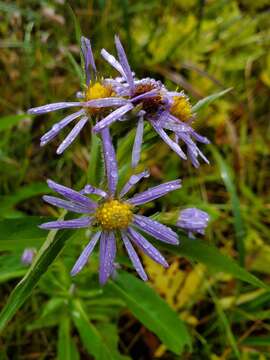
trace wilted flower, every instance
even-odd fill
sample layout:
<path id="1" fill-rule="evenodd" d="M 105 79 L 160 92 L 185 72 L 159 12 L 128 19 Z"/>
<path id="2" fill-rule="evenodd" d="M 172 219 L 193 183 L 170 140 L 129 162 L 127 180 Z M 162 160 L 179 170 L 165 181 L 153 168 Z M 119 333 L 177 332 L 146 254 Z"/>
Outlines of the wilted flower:
<path id="1" fill-rule="evenodd" d="M 139 80 L 135 79 L 132 72 L 122 45 L 117 35 L 115 41 L 119 61 L 116 60 L 114 56 L 110 54 L 103 48 L 101 52 L 102 56 L 120 73 L 122 77 L 116 80 L 110 79 L 105 80 L 112 86 L 114 86 L 114 90 L 118 96 L 129 98 L 130 102 L 133 106 L 128 111 L 133 107 L 138 110 L 138 119 L 137 128 L 132 155 L 132 166 L 135 167 L 139 161 L 143 138 L 144 120 L 147 120 L 158 134 L 170 147 L 175 152 L 183 159 L 187 159 L 186 155 L 179 145 L 180 140 L 186 145 L 187 150 L 187 154 L 195 167 L 199 166 L 198 156 L 208 163 L 207 159 L 198 148 L 195 141 L 208 144 L 210 140 L 200 135 L 192 128 L 191 124 L 195 116 L 192 112 L 192 108 L 188 99 L 184 92 L 168 91 L 161 82 L 150 78 L 146 78 Z M 122 117 L 121 112 L 127 110 L 127 105 L 124 105 L 100 121 L 94 126 L 93 130 L 97 132 L 110 125 Z M 166 131 L 172 132 L 175 138 L 172 140 Z"/>
<path id="2" fill-rule="evenodd" d="M 177 225 L 187 231 L 190 237 L 194 237 L 194 233 L 198 233 L 204 235 L 205 229 L 207 227 L 209 220 L 209 215 L 205 212 L 199 209 L 195 208 L 188 208 L 181 211 L 177 222 Z"/>
<path id="3" fill-rule="evenodd" d="M 82 109 L 69 115 L 56 124 L 46 133 L 41 138 L 40 143 L 41 147 L 45 145 L 55 138 L 60 132 L 64 128 L 78 118 L 79 120 L 68 135 L 56 150 L 57 154 L 60 154 L 73 142 L 89 119 L 94 116 L 97 118 L 106 115 L 108 112 L 108 108 L 112 108 L 122 106 L 118 114 L 119 116 L 123 115 L 133 107 L 128 101 L 127 99 L 116 97 L 112 85 L 107 83 L 102 79 L 98 79 L 97 72 L 93 55 L 90 42 L 87 38 L 83 37 L 81 39 L 81 44 L 84 61 L 86 81 L 85 91 L 77 93 L 77 97 L 82 101 L 70 102 L 66 102 L 54 103 L 34 108 L 28 110 L 29 114 L 37 115 L 72 107 L 78 107 Z"/>
<path id="4" fill-rule="evenodd" d="M 181 188 L 181 180 L 171 181 L 151 188 L 143 192 L 136 194 L 127 200 L 126 195 L 134 185 L 144 177 L 150 176 L 147 171 L 132 176 L 124 186 L 121 191 L 117 195 L 118 173 L 117 162 L 108 127 L 101 132 L 102 137 L 103 149 L 108 185 L 108 192 L 89 185 L 87 185 L 80 193 L 49 180 L 48 181 L 48 186 L 66 199 L 62 199 L 51 196 L 44 196 L 44 200 L 53 205 L 78 213 L 85 214 L 85 216 L 74 220 L 58 221 L 49 222 L 41 225 L 41 228 L 46 229 L 85 228 L 91 227 L 95 232 L 89 243 L 84 249 L 74 266 L 71 272 L 72 276 L 82 270 L 98 241 L 100 242 L 100 271 L 99 273 L 100 283 L 104 284 L 112 275 L 114 271 L 114 262 L 116 254 L 116 234 L 120 234 L 130 258 L 137 272 L 143 280 L 147 280 L 147 276 L 136 252 L 133 247 L 133 243 L 138 247 L 146 254 L 154 260 L 165 267 L 169 265 L 157 249 L 139 232 L 141 231 L 157 239 L 170 244 L 178 245 L 178 236 L 172 229 L 160 223 L 142 215 L 136 214 L 136 207 L 161 197 L 172 191 Z M 99 196 L 101 200 L 96 202 L 85 195 L 87 194 L 94 194 Z"/>
<path id="5" fill-rule="evenodd" d="M 22 256 L 21 257 L 21 261 L 23 265 L 31 265 L 33 261 L 34 257 L 36 253 L 36 249 L 32 248 L 26 248 L 23 252 Z"/>

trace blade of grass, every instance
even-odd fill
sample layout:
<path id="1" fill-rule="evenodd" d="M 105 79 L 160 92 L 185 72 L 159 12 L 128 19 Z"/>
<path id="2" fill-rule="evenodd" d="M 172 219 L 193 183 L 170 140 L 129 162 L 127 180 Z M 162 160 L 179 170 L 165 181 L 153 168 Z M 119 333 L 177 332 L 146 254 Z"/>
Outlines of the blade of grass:
<path id="1" fill-rule="evenodd" d="M 240 359 L 240 353 L 237 344 L 236 340 L 232 332 L 230 324 L 228 319 L 220 304 L 218 299 L 214 292 L 211 288 L 210 283 L 208 287 L 208 292 L 209 292 L 214 302 L 219 320 L 220 320 L 221 328 L 223 328 L 227 338 L 237 359 Z"/>
<path id="2" fill-rule="evenodd" d="M 232 88 L 229 88 L 225 90 L 211 95 L 200 100 L 192 107 L 192 110 L 194 113 L 200 111 L 207 106 L 213 102 L 217 99 L 223 96 L 232 90 Z"/>
<path id="3" fill-rule="evenodd" d="M 175 254 L 186 257 L 189 259 L 205 264 L 209 269 L 226 273 L 233 275 L 236 278 L 251 284 L 257 287 L 264 288 L 269 291 L 270 287 L 262 281 L 239 265 L 238 263 L 231 258 L 223 254 L 216 248 L 197 239 L 190 240 L 190 239 L 181 235 L 180 236 L 181 245 L 177 246 L 172 246 L 159 243 L 159 246 Z"/>
<path id="4" fill-rule="evenodd" d="M 24 277 L 18 284 L 15 288 L 10 295 L 6 304 L 3 308 L 0 314 L 0 333 L 2 332 L 7 324 L 16 313 L 17 311 L 31 294 L 34 288 L 37 284 L 42 275 L 46 272 L 49 266 L 61 251 L 69 237 L 70 232 L 64 231 L 59 234 L 54 230 L 49 232 L 47 239 L 39 251 L 33 263 L 30 268 L 27 272 Z"/>
<path id="5" fill-rule="evenodd" d="M 220 171 L 221 177 L 228 192 L 230 196 L 232 207 L 234 225 L 236 240 L 236 244 L 239 256 L 239 262 L 241 266 L 244 266 L 245 260 L 245 246 L 244 242 L 246 235 L 246 231 L 244 222 L 242 218 L 240 203 L 237 192 L 236 187 L 233 181 L 232 170 L 228 165 L 214 146 L 211 146 L 211 150 L 218 165 Z"/>

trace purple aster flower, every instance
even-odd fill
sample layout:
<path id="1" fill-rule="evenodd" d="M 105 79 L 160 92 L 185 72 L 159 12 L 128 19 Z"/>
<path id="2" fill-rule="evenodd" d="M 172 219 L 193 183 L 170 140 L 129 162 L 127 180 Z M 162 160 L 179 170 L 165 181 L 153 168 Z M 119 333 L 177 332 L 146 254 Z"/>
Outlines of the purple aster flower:
<path id="1" fill-rule="evenodd" d="M 27 266 L 32 264 L 34 257 L 36 254 L 36 249 L 32 248 L 26 248 L 23 252 L 23 253 L 21 257 L 21 261 L 23 265 L 27 265 Z"/>
<path id="2" fill-rule="evenodd" d="M 204 161 L 208 163 L 207 159 L 202 153 L 196 145 L 196 141 L 207 144 L 210 143 L 208 139 L 200 135 L 192 128 L 191 123 L 194 119 L 194 114 L 192 114 L 192 108 L 184 92 L 169 92 L 161 82 L 150 78 L 141 79 L 141 80 L 134 79 L 134 74 L 131 70 L 124 50 L 117 35 L 115 41 L 119 61 L 104 49 L 102 49 L 101 54 L 107 62 L 115 68 L 120 73 L 121 77 L 114 80 L 107 80 L 110 84 L 114 86 L 114 90 L 118 96 L 128 97 L 132 106 L 138 109 L 138 118 L 137 127 L 132 154 L 132 166 L 135 167 L 139 163 L 141 149 L 143 138 L 144 120 L 148 121 L 164 142 L 166 142 L 173 151 L 181 158 L 186 160 L 188 156 L 195 167 L 199 166 L 198 157 L 201 157 Z M 105 127 L 120 119 L 123 114 L 116 111 L 106 118 L 101 120 L 94 126 L 93 130 L 99 132 Z M 180 140 L 186 147 L 187 156 L 179 145 Z M 133 108 L 128 109 L 128 105 L 124 105 L 123 109 L 125 113 Z M 174 140 L 166 133 L 169 131 L 174 135 Z"/>
<path id="3" fill-rule="evenodd" d="M 205 212 L 199 209 L 195 208 L 188 208 L 181 211 L 176 225 L 187 231 L 190 237 L 192 238 L 194 237 L 194 233 L 198 233 L 202 235 L 204 235 L 205 229 L 207 227 L 209 220 L 209 215 Z"/>
<path id="4" fill-rule="evenodd" d="M 69 102 L 64 102 L 54 103 L 33 108 L 28 110 L 28 114 L 38 115 L 62 109 L 71 108 L 80 108 L 77 111 L 67 116 L 56 124 L 46 133 L 41 138 L 40 143 L 41 147 L 53 140 L 60 132 L 63 129 L 72 123 L 76 122 L 73 128 L 57 149 L 57 154 L 62 154 L 69 145 L 74 141 L 90 118 L 95 117 L 96 120 L 101 116 L 107 115 L 111 109 L 121 107 L 121 110 L 117 111 L 113 116 L 122 116 L 134 106 L 130 105 L 127 99 L 116 97 L 112 84 L 103 80 L 98 80 L 96 67 L 91 47 L 90 40 L 82 36 L 81 41 L 81 45 L 84 63 L 86 82 L 85 91 L 81 92 L 77 92 L 77 98 L 81 101 Z M 110 118 L 106 120 L 110 123 Z"/>
<path id="5" fill-rule="evenodd" d="M 134 245 L 154 260 L 166 268 L 168 265 L 165 259 L 161 254 L 141 233 L 147 234 L 163 242 L 175 245 L 179 243 L 178 236 L 171 228 L 140 214 L 136 213 L 137 207 L 161 197 L 181 187 L 181 180 L 172 181 L 156 186 L 127 198 L 127 194 L 135 184 L 139 182 L 142 178 L 150 176 L 148 172 L 144 171 L 136 175 L 132 175 L 128 181 L 119 192 L 117 192 L 118 176 L 118 171 L 115 153 L 108 128 L 101 131 L 108 186 L 107 191 L 88 185 L 79 192 L 63 186 L 48 179 L 48 186 L 63 197 L 45 196 L 42 198 L 47 202 L 61 208 L 78 213 L 83 214 L 82 217 L 71 220 L 60 220 L 42 224 L 40 228 L 47 229 L 86 228 L 92 227 L 93 233 L 91 240 L 82 252 L 71 271 L 71 275 L 76 275 L 84 266 L 99 241 L 100 255 L 100 268 L 99 275 L 100 283 L 104 284 L 115 272 L 116 238 L 118 233 L 121 237 L 125 247 L 132 263 L 140 277 L 144 280 L 147 280 L 147 276 L 144 270 L 139 257 L 135 250 Z M 85 195 L 94 194 L 100 197 L 100 201 L 94 201 Z"/>
<path id="6" fill-rule="evenodd" d="M 119 61 L 104 49 L 100 52 L 104 59 L 120 73 L 120 78 L 97 80 L 97 72 L 90 42 L 87 38 L 81 37 L 82 51 L 84 60 L 86 79 L 86 91 L 76 93 L 80 101 L 54 103 L 30 109 L 28 113 L 36 115 L 72 107 L 79 108 L 79 110 L 67 116 L 55 125 L 41 137 L 40 145 L 44 146 L 55 138 L 60 132 L 64 128 L 76 120 L 76 124 L 57 149 L 57 154 L 61 154 L 71 145 L 90 118 L 95 117 L 96 124 L 93 129 L 96 132 L 100 132 L 105 128 L 117 121 L 128 120 L 127 114 L 132 110 L 137 109 L 138 119 L 135 139 L 132 154 L 132 166 L 136 167 L 139 161 L 143 139 L 144 121 L 148 121 L 161 138 L 183 159 L 187 159 L 186 155 L 179 145 L 179 141 L 183 142 L 187 149 L 187 154 L 195 167 L 199 166 L 198 156 L 202 157 L 204 161 L 209 162 L 197 146 L 195 141 L 205 143 L 209 143 L 208 139 L 198 134 L 191 126 L 191 122 L 194 118 L 190 104 L 184 93 L 169 92 L 161 82 L 150 78 L 136 80 L 132 72 L 123 47 L 117 35 L 115 41 Z M 168 131 L 175 135 L 173 141 L 167 133 Z"/>

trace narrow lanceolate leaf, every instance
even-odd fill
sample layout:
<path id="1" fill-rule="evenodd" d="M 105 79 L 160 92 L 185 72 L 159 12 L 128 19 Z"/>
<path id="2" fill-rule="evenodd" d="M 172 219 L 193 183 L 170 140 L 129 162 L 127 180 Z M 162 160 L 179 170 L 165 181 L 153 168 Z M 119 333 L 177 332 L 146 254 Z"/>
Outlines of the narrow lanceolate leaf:
<path id="1" fill-rule="evenodd" d="M 34 247 L 38 248 L 45 240 L 47 235 L 45 231 L 38 228 L 38 226 L 45 220 L 38 217 L 34 217 L 30 216 L 17 219 L 10 219 L 0 220 L 0 251 L 14 251 L 15 248 L 18 251 L 22 251 L 27 247 Z"/>
<path id="2" fill-rule="evenodd" d="M 0 258 L 0 283 L 2 283 L 15 278 L 20 278 L 26 273 L 27 269 L 21 262 L 21 254 L 17 254 L 11 253 L 13 254 L 1 255 Z"/>
<path id="3" fill-rule="evenodd" d="M 19 123 L 23 120 L 29 120 L 31 117 L 29 115 L 25 114 L 19 114 L 17 115 L 11 115 L 5 116 L 0 118 L 0 131 L 6 130 L 11 128 Z"/>
<path id="4" fill-rule="evenodd" d="M 251 347 L 253 346 L 258 347 L 265 347 L 269 348 L 270 344 L 270 336 L 251 336 L 246 338 L 240 343 L 242 344 Z"/>
<path id="5" fill-rule="evenodd" d="M 119 360 L 120 356 L 115 355 L 106 342 L 102 335 L 93 324 L 89 321 L 85 311 L 82 304 L 79 300 L 74 300 L 71 304 L 71 315 L 74 323 L 79 333 L 82 343 L 89 354 L 93 356 L 97 360 Z"/>
<path id="6" fill-rule="evenodd" d="M 66 314 L 62 316 L 59 326 L 58 334 L 57 355 L 57 360 L 79 360 L 80 356 L 75 342 L 72 338 L 71 333 L 71 321 L 69 317 Z"/>
<path id="7" fill-rule="evenodd" d="M 214 101 L 223 96 L 232 90 L 232 88 L 229 88 L 225 90 L 211 95 L 200 100 L 192 107 L 192 112 L 194 113 L 200 111 L 204 108 L 210 104 Z"/>
<path id="8" fill-rule="evenodd" d="M 108 345 L 109 346 L 111 351 L 117 359 L 122 360 L 130 360 L 132 359 L 128 356 L 120 354 L 118 349 L 119 345 L 119 340 L 118 327 L 117 323 L 105 322 L 101 322 L 101 321 L 96 325 L 99 332 L 101 333 L 104 340 Z"/>
<path id="9" fill-rule="evenodd" d="M 233 183 L 232 171 L 217 150 L 211 145 L 212 152 L 216 160 L 219 167 L 220 173 L 223 181 L 229 194 L 231 200 L 232 208 L 234 229 L 235 231 L 236 244 L 239 255 L 239 262 L 241 266 L 244 266 L 245 254 L 245 243 L 246 231 L 244 222 L 242 217 L 239 198 L 238 197 L 236 188 L 234 182 Z"/>
<path id="10" fill-rule="evenodd" d="M 234 335 L 232 331 L 230 323 L 224 311 L 223 310 L 218 298 L 217 297 L 214 292 L 209 285 L 208 290 L 214 302 L 216 309 L 217 314 L 218 316 L 218 320 L 221 326 L 222 331 L 223 330 L 222 334 L 224 334 L 234 353 L 235 357 L 235 358 L 240 359 L 240 355 L 236 340 Z"/>
<path id="11" fill-rule="evenodd" d="M 87 177 L 87 181 L 92 185 L 98 186 L 99 185 L 104 173 L 104 166 L 101 154 L 101 141 L 98 135 L 92 133 L 91 138 L 91 142 L 90 155 L 88 171 Z"/>
<path id="12" fill-rule="evenodd" d="M 70 318 L 66 316 L 63 316 L 60 322 L 58 334 L 58 338 L 57 351 L 58 355 L 57 360 L 73 360 L 71 357 L 71 347 L 70 324 Z"/>
<path id="13" fill-rule="evenodd" d="M 9 210 L 10 210 L 16 206 L 19 202 L 23 201 L 35 196 L 40 195 L 47 193 L 48 193 L 48 188 L 46 184 L 47 183 L 41 183 L 37 182 L 29 185 L 26 185 L 21 187 L 16 191 L 11 194 L 13 195 L 0 196 L 0 209 L 1 217 L 5 217 Z"/>
<path id="14" fill-rule="evenodd" d="M 181 240 L 181 246 L 172 246 L 159 243 L 159 246 L 166 249 L 171 252 L 188 258 L 195 261 L 200 262 L 204 264 L 210 269 L 215 271 L 224 272 L 230 274 L 236 278 L 251 284 L 257 287 L 265 288 L 270 290 L 270 287 L 255 276 L 240 266 L 239 267 L 238 263 L 231 258 L 221 253 L 218 249 L 213 246 L 209 245 L 202 241 L 197 239 L 190 240 L 190 239 L 180 234 Z"/>
<path id="15" fill-rule="evenodd" d="M 155 291 L 146 284 L 128 273 L 122 273 L 117 276 L 116 282 L 111 282 L 109 286 L 114 290 L 119 297 L 124 301 L 131 312 L 150 330 L 156 334 L 168 349 L 177 354 L 181 354 L 186 346 L 191 347 L 191 340 L 185 325 L 178 315 L 164 300 L 157 295 Z"/>
<path id="16" fill-rule="evenodd" d="M 64 246 L 66 241 L 69 237 L 69 232 L 63 231 L 55 236 L 55 231 L 49 233 L 47 239 L 39 251 L 36 257 L 34 262 L 23 278 L 18 284 L 15 288 L 10 295 L 6 304 L 3 308 L 0 314 L 0 334 L 8 322 L 15 314 L 25 301 L 31 294 L 34 288 L 43 274 L 46 272 L 49 266 L 60 252 Z"/>

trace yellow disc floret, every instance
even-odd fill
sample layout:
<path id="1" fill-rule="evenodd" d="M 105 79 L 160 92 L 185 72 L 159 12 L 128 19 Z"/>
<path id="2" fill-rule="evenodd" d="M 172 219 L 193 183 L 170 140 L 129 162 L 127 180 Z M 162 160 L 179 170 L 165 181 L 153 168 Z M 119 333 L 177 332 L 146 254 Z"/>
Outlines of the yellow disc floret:
<path id="1" fill-rule="evenodd" d="M 122 229 L 127 228 L 132 219 L 133 214 L 131 208 L 132 210 L 132 205 L 115 200 L 109 200 L 101 205 L 97 210 L 95 216 L 97 221 L 102 228 L 107 231 L 111 230 Z"/>
<path id="2" fill-rule="evenodd" d="M 188 99 L 184 96 L 174 96 L 173 98 L 173 102 L 170 111 L 170 113 L 181 120 L 182 121 L 186 121 L 192 117 L 192 109 L 191 104 L 190 104 Z"/>
<path id="3" fill-rule="evenodd" d="M 110 97 L 115 95 L 113 91 L 111 86 L 106 86 L 100 83 L 101 82 L 97 82 L 93 84 L 91 84 L 89 85 L 85 93 L 85 101 L 87 101 L 104 98 Z M 92 114 L 97 114 L 100 110 L 101 112 L 101 108 L 87 108 L 88 112 L 90 112 Z"/>

